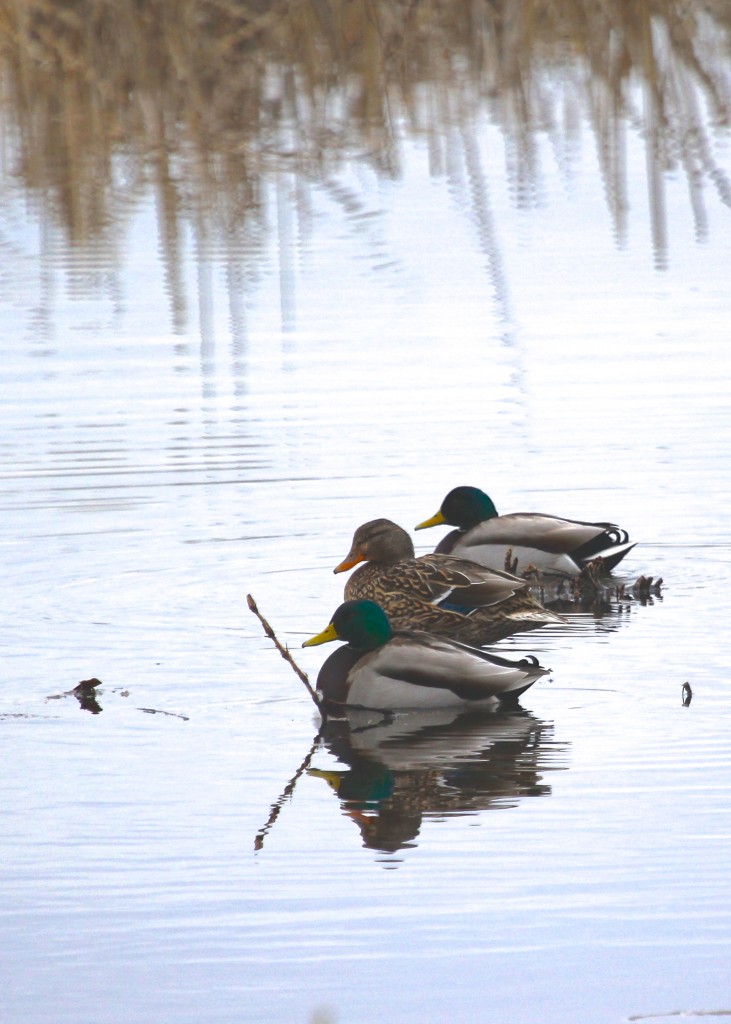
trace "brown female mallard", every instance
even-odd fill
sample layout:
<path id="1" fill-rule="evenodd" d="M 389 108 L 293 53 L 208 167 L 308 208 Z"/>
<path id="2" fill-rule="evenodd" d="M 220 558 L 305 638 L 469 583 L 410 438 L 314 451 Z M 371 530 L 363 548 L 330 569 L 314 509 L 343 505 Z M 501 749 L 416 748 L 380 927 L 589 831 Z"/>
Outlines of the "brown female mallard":
<path id="1" fill-rule="evenodd" d="M 442 554 L 432 554 L 415 557 L 413 543 L 407 532 L 390 520 L 378 519 L 360 526 L 355 532 L 350 552 L 333 572 L 342 572 L 362 562 L 367 563 L 355 571 L 345 584 L 344 595 L 346 600 L 368 599 L 376 602 L 384 609 L 395 630 L 419 629 L 474 645 L 490 644 L 516 633 L 564 621 L 560 616 L 546 609 L 531 595 L 527 582 L 504 571 L 492 570 L 461 558 Z"/>

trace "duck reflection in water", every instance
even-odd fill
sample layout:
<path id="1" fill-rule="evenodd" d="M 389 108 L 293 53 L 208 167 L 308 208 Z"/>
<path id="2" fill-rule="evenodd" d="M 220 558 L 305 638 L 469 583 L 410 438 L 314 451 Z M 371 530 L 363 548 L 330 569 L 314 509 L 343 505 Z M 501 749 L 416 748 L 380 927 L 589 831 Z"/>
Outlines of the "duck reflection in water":
<path id="1" fill-rule="evenodd" d="M 523 797 L 549 795 L 552 788 L 541 780 L 544 772 L 566 766 L 557 760 L 552 727 L 520 708 L 490 712 L 440 711 L 418 712 L 385 719 L 365 712 L 349 712 L 347 719 L 327 722 L 320 735 L 324 747 L 348 768 L 328 770 L 308 768 L 308 774 L 325 780 L 340 799 L 343 811 L 359 828 L 365 847 L 389 853 L 414 845 L 424 819 L 514 806 Z"/>

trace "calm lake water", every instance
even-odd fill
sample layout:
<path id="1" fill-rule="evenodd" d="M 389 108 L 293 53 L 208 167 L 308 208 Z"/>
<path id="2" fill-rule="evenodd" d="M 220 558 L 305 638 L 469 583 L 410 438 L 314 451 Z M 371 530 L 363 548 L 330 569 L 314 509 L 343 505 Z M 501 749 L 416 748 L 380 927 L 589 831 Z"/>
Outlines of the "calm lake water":
<path id="1" fill-rule="evenodd" d="M 51 186 L 37 167 L 63 162 L 32 139 L 52 137 L 61 115 L 49 100 L 42 132 L 19 88 L 21 56 L 6 47 L 3 115 L 0 466 L 4 599 L 0 613 L 2 777 L 0 1009 L 7 1024 L 225 1024 L 249 1022 L 597 1024 L 731 1016 L 731 640 L 731 292 L 730 36 L 722 5 L 707 4 L 690 30 L 700 71 L 679 47 L 672 2 L 651 24 L 656 71 L 638 65 L 616 96 L 572 44 L 519 40 L 531 91 L 486 81 L 492 26 L 481 26 L 484 53 L 455 60 L 453 80 L 426 62 L 419 82 L 380 84 L 389 138 L 362 129 L 333 156 L 327 134 L 302 136 L 285 117 L 280 140 L 263 139 L 254 214 L 219 223 L 221 196 L 238 195 L 228 179 L 171 159 L 177 212 L 138 139 L 111 132 L 113 190 L 100 165 L 86 166 L 102 128 L 84 115 L 91 140 Z M 325 625 L 342 596 L 343 577 L 332 575 L 360 523 L 384 515 L 412 530 L 460 483 L 483 486 L 503 511 L 530 509 L 620 523 L 639 543 L 621 566 L 627 598 L 498 645 L 503 653 L 532 652 L 553 670 L 522 697 L 523 711 L 481 716 L 405 714 L 386 726 L 322 732 L 308 694 L 245 606 L 248 592 L 311 679 L 330 650 L 298 648 Z M 333 134 L 344 123 L 352 82 L 342 67 L 328 87 Z M 660 594 L 643 603 L 628 588 L 641 574 L 664 579 Z M 86 708 L 69 690 L 91 676 L 103 682 Z M 275 56 L 257 107 L 263 122 L 273 106 Z M 96 78 L 71 78 L 81 107 Z M 442 531 L 415 534 L 418 552 L 431 550 Z M 630 47 L 633 12 L 615 5 Z"/>

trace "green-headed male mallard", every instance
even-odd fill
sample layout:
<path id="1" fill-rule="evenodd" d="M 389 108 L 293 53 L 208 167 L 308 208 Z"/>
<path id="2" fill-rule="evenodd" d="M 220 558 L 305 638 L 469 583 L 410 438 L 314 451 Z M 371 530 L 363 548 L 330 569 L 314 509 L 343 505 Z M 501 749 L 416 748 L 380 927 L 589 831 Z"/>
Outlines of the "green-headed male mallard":
<path id="1" fill-rule="evenodd" d="M 612 523 L 576 521 L 538 513 L 517 513 L 498 515 L 494 504 L 487 494 L 475 487 L 461 486 L 449 492 L 435 515 L 416 526 L 417 530 L 437 525 L 448 524 L 458 528 L 442 538 L 436 549 L 436 553 L 447 553 L 469 559 L 487 567 L 503 568 L 509 551 L 511 560 L 517 559 L 517 571 L 523 573 L 533 568 L 545 573 L 566 576 L 577 576 L 588 562 L 601 556 L 603 570 L 611 571 L 635 545 L 624 530 Z"/>
<path id="2" fill-rule="evenodd" d="M 317 690 L 326 707 L 353 706 L 384 710 L 440 708 L 455 706 L 489 707 L 503 701 L 513 701 L 547 671 L 532 656 L 519 660 L 508 660 L 446 638 L 416 630 L 394 631 L 384 610 L 372 600 L 345 601 L 338 607 L 326 629 L 302 644 L 307 647 L 339 639 L 348 641 L 325 661 L 318 675 Z"/>
<path id="3" fill-rule="evenodd" d="M 355 532 L 350 552 L 333 572 L 341 572 L 365 561 L 349 578 L 344 589 L 345 600 L 370 599 L 382 605 L 395 629 L 422 629 L 470 644 L 482 645 L 495 642 L 512 634 L 564 621 L 560 616 L 546 609 L 531 594 L 525 581 L 506 572 L 491 570 L 470 561 L 444 554 L 434 554 L 415 557 L 413 542 L 407 532 L 390 520 L 378 519 L 362 525 Z"/>

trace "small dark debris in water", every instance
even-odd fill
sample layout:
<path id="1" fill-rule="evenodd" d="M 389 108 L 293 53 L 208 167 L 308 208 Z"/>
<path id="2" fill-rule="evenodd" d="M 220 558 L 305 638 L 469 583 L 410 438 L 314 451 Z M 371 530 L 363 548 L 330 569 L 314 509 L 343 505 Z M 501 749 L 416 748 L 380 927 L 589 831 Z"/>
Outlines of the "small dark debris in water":
<path id="1" fill-rule="evenodd" d="M 541 573 L 531 566 L 522 573 L 528 581 L 534 593 L 548 607 L 560 613 L 569 613 L 578 611 L 589 612 L 599 617 L 609 612 L 629 614 L 634 605 L 651 605 L 662 598 L 663 578 L 642 575 L 633 582 L 616 580 L 606 572 L 604 560 L 600 556 L 583 566 L 578 576 L 573 578 L 545 579 Z"/>
<path id="2" fill-rule="evenodd" d="M 693 694 L 690 684 L 686 681 L 683 685 L 682 690 L 682 694 L 683 706 L 688 707 L 691 702 Z"/>
<path id="3" fill-rule="evenodd" d="M 641 602 L 645 603 L 652 600 L 653 597 L 662 597 L 661 590 L 663 582 L 662 578 L 655 579 L 652 577 L 643 575 L 636 580 L 632 587 L 633 591 Z"/>
<path id="4" fill-rule="evenodd" d="M 94 714 L 98 714 L 103 710 L 96 698 L 96 689 L 104 684 L 97 678 L 91 678 L 80 682 L 71 690 L 49 696 L 46 700 L 56 700 L 71 696 L 75 697 L 79 702 L 81 708 Z M 165 715 L 188 721 L 188 716 L 152 708 L 138 708 L 145 713 Z M 124 697 L 129 696 L 129 690 L 116 688 L 113 692 L 118 693 Z"/>
<path id="5" fill-rule="evenodd" d="M 151 708 L 138 708 L 138 710 L 148 714 L 152 714 L 163 715 L 171 717 L 175 717 L 185 721 L 189 721 L 189 717 L 182 714 Z"/>
<path id="6" fill-rule="evenodd" d="M 649 1014 L 633 1015 L 626 1018 L 627 1022 L 640 1022 L 665 1021 L 670 1017 L 687 1019 L 694 1018 L 721 1017 L 731 1017 L 731 1010 L 674 1010 Z"/>
<path id="7" fill-rule="evenodd" d="M 89 678 L 91 679 L 81 681 L 77 685 L 71 692 L 77 699 L 82 709 L 94 714 L 100 713 L 102 709 L 96 698 L 96 687 L 103 685 L 100 680 L 96 678 Z"/>
<path id="8" fill-rule="evenodd" d="M 79 682 L 75 688 L 71 691 L 74 695 L 93 693 L 96 687 L 101 686 L 102 682 L 97 678 L 95 677 Z"/>
<path id="9" fill-rule="evenodd" d="M 70 692 L 77 699 L 82 710 L 86 710 L 93 714 L 99 714 L 102 710 L 102 706 L 98 703 L 96 695 L 96 688 L 102 685 L 102 681 L 97 678 L 94 677 L 80 682 Z"/>
<path id="10" fill-rule="evenodd" d="M 615 587 L 607 586 L 607 579 L 603 569 L 603 559 L 599 557 L 584 565 L 578 577 L 573 580 L 572 589 L 572 596 L 575 601 L 585 600 L 589 597 L 601 594 L 608 598 L 614 597 L 617 602 L 630 603 L 636 599 L 642 604 L 652 603 L 654 597 L 662 598 L 663 578 L 641 575 L 633 584 L 618 583 Z"/>
<path id="11" fill-rule="evenodd" d="M 80 681 L 73 689 L 49 696 L 47 700 L 60 699 L 67 696 L 74 696 L 78 701 L 82 709 L 94 714 L 100 713 L 102 709 L 96 698 L 96 688 L 104 684 L 97 678 L 94 677 L 89 679 Z"/>

